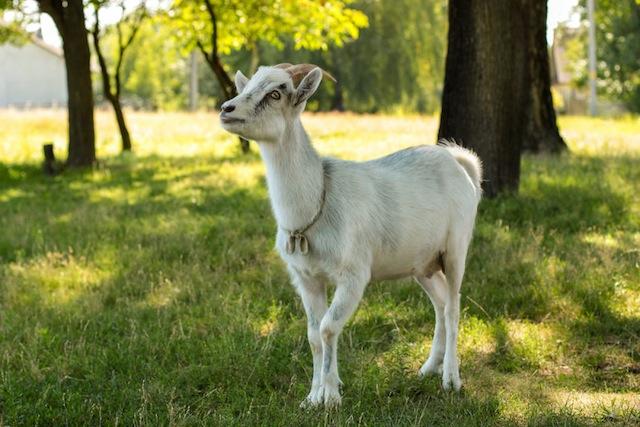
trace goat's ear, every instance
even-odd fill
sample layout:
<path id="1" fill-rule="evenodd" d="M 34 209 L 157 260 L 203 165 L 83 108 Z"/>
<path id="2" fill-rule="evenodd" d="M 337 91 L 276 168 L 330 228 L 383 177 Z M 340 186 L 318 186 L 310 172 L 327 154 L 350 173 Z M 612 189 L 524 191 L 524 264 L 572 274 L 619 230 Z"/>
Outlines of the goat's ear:
<path id="1" fill-rule="evenodd" d="M 242 92 L 249 80 L 240 70 L 238 70 L 235 75 L 235 83 L 236 89 L 238 94 L 242 93 Z"/>
<path id="2" fill-rule="evenodd" d="M 297 106 L 306 101 L 313 95 L 319 86 L 322 80 L 323 75 L 322 71 L 318 66 L 312 70 L 305 76 L 297 87 L 294 99 L 294 105 Z"/>

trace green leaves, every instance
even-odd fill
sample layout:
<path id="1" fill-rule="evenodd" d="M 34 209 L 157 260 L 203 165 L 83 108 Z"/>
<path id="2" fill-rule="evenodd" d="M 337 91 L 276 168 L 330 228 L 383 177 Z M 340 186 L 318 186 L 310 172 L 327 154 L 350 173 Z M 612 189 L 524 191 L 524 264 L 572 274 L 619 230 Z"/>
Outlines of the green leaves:
<path id="1" fill-rule="evenodd" d="M 347 6 L 353 1 L 287 0 L 212 0 L 211 4 L 216 14 L 218 53 L 224 55 L 244 48 L 251 49 L 257 42 L 265 42 L 280 49 L 284 47 L 285 38 L 293 39 L 296 49 L 325 50 L 331 45 L 342 46 L 346 41 L 357 39 L 361 28 L 368 26 L 368 20 L 365 14 Z M 167 12 L 168 22 L 175 30 L 174 34 L 184 42 L 186 50 L 192 50 L 199 41 L 208 51 L 212 49 L 213 22 L 203 2 L 196 0 L 174 0 Z"/>
<path id="2" fill-rule="evenodd" d="M 9 43 L 20 44 L 25 42 L 28 38 L 27 33 L 22 29 L 23 21 L 27 20 L 25 15 L 19 9 L 22 5 L 21 1 L 15 0 L 0 0 L 0 44 L 5 43 Z M 12 13 L 9 21 L 4 18 L 4 13 L 10 9 Z"/>

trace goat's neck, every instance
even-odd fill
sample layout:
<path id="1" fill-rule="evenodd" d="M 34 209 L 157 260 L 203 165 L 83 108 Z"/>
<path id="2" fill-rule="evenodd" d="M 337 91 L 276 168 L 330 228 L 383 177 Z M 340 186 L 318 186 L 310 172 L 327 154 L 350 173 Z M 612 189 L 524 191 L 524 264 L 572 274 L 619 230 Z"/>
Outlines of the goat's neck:
<path id="1" fill-rule="evenodd" d="M 324 182 L 324 175 L 322 162 L 318 154 L 313 147 L 298 117 L 293 123 L 288 124 L 281 140 L 276 143 L 259 143 L 261 154 L 265 163 L 268 188 L 273 209 L 279 227 L 291 231 L 302 228 L 309 224 L 320 208 Z"/>

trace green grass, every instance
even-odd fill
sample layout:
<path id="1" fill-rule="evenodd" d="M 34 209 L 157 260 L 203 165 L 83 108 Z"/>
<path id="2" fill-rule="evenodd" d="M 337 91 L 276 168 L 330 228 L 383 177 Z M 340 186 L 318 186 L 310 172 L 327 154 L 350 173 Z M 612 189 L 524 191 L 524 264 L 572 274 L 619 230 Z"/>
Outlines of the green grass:
<path id="1" fill-rule="evenodd" d="M 399 425 L 632 425 L 640 422 L 640 120 L 561 119 L 560 125 L 573 153 L 559 157 L 524 157 L 520 194 L 482 202 L 463 287 L 460 350 L 464 390 L 459 394 L 441 391 L 439 378 L 418 379 L 416 372 L 428 354 L 435 319 L 429 301 L 411 280 L 372 284 L 341 338 L 340 369 L 345 384 L 342 409 L 333 412 L 300 410 L 297 405 L 307 394 L 312 370 L 303 311 L 273 246 L 274 227 L 258 155 L 239 156 L 235 140 L 220 130 L 213 114 L 129 114 L 136 155 L 117 156 L 118 141 L 110 112 L 97 115 L 100 166 L 47 179 L 37 163 L 43 141 L 55 141 L 59 157 L 64 157 L 64 115 L 50 112 L 0 113 L 0 425 L 224 425 L 235 424 L 278 425 L 358 424 Z M 406 146 L 434 141 L 438 121 L 434 118 L 326 115 L 306 115 L 305 124 L 321 152 L 351 159 L 370 159 Z"/>

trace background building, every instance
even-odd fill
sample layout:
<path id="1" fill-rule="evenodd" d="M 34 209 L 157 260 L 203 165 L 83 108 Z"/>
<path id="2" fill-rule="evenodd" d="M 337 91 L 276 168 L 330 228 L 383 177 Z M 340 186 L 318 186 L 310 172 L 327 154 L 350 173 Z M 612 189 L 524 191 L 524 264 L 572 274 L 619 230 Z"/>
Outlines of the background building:
<path id="1" fill-rule="evenodd" d="M 15 107 L 19 108 L 36 107 L 49 107 L 66 105 L 67 99 L 65 65 L 62 50 L 47 44 L 35 35 L 30 40 L 21 45 L 7 44 L 0 45 L 0 107 Z"/>

